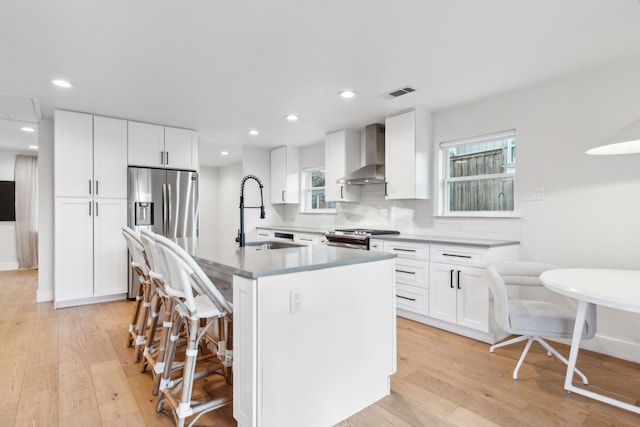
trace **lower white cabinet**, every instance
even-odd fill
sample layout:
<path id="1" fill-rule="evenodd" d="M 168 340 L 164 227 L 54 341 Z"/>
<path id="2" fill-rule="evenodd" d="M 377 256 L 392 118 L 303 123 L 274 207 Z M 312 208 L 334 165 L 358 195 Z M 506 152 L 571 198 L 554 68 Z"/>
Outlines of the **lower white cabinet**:
<path id="1" fill-rule="evenodd" d="M 463 266 L 452 264 L 432 262 L 430 269 L 429 305 L 429 315 L 434 318 L 442 320 L 484 332 L 489 332 L 489 293 L 487 284 L 484 278 L 484 269 L 476 267 Z"/>
<path id="2" fill-rule="evenodd" d="M 302 244 L 304 245 L 319 244 L 324 241 L 324 236 L 318 234 L 314 234 L 294 233 L 294 243 Z"/>
<path id="3" fill-rule="evenodd" d="M 127 199 L 117 199 L 59 198 L 55 199 L 55 225 L 54 296 L 56 308 L 122 298 L 126 297 L 127 287 L 127 248 L 120 228 L 127 223 Z"/>
<path id="4" fill-rule="evenodd" d="M 518 248 L 516 244 L 486 246 L 443 243 L 441 239 L 433 243 L 399 240 L 371 239 L 371 245 L 376 245 L 376 250 L 382 244 L 385 252 L 398 254 L 395 260 L 395 290 L 397 314 L 403 317 L 462 335 L 490 343 L 494 343 L 506 335 L 494 324 L 492 313 L 492 304 L 485 275 L 485 266 L 492 261 L 517 259 Z"/>

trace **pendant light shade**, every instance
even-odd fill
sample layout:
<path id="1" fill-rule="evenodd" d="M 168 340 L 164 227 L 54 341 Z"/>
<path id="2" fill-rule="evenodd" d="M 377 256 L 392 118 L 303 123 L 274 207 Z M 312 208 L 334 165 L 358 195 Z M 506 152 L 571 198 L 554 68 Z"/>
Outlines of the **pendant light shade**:
<path id="1" fill-rule="evenodd" d="M 586 151 L 586 154 L 595 155 L 611 155 L 632 154 L 636 154 L 640 153 L 640 120 L 637 120 L 621 130 L 607 140 L 607 144 L 590 149 Z"/>

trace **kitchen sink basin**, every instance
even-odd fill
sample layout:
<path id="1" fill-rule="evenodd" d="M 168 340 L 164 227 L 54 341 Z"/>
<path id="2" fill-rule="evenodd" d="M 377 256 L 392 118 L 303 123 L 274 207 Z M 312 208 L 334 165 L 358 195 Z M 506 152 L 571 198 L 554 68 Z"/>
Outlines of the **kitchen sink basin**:
<path id="1" fill-rule="evenodd" d="M 253 247 L 257 250 L 265 250 L 280 249 L 301 247 L 305 245 L 286 242 L 276 241 L 260 241 L 256 242 L 247 242 L 246 245 L 248 247 Z"/>

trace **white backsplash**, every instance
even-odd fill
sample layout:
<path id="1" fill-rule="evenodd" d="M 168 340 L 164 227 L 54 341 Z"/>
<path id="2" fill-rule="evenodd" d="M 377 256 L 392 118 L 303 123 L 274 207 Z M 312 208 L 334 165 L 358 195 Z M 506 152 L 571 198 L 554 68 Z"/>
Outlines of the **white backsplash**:
<path id="1" fill-rule="evenodd" d="M 281 205 L 276 207 L 286 224 L 315 229 L 325 229 L 357 227 L 364 228 L 389 229 L 395 229 L 407 234 L 414 234 L 438 236 L 447 236 L 513 240 L 520 240 L 520 220 L 516 218 L 470 218 L 434 217 L 433 200 L 403 200 L 389 201 L 384 199 L 384 185 L 362 185 L 360 203 L 337 203 L 337 214 L 309 214 L 299 213 L 299 205 Z"/>

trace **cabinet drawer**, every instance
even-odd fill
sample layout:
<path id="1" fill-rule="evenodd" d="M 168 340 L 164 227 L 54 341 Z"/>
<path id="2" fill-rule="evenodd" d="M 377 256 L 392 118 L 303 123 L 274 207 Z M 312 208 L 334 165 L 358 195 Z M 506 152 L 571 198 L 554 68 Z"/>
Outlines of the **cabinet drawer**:
<path id="1" fill-rule="evenodd" d="M 369 249 L 370 251 L 383 252 L 384 250 L 384 243 L 382 240 L 376 239 L 370 239 L 369 244 Z"/>
<path id="2" fill-rule="evenodd" d="M 297 243 L 307 245 L 313 244 L 317 244 L 321 243 L 321 236 L 319 235 L 305 234 L 296 233 L 295 235 L 294 233 L 294 242 Z"/>
<path id="3" fill-rule="evenodd" d="M 396 259 L 395 272 L 396 283 L 408 284 L 425 288 L 428 288 L 428 279 L 429 263 L 424 261 L 401 258 Z"/>
<path id="4" fill-rule="evenodd" d="M 397 308 L 425 315 L 428 315 L 428 290 L 420 287 L 396 283 L 396 306 Z"/>
<path id="5" fill-rule="evenodd" d="M 451 263 L 461 265 L 471 265 L 484 266 L 488 261 L 488 259 L 486 250 L 460 246 L 431 246 L 430 253 L 430 259 L 434 262 L 440 262 Z"/>
<path id="6" fill-rule="evenodd" d="M 384 241 L 384 252 L 395 253 L 401 258 L 412 258 L 416 259 L 429 260 L 429 244 L 420 244 L 405 242 L 398 242 Z"/>
<path id="7" fill-rule="evenodd" d="M 259 238 L 274 238 L 273 233 L 271 230 L 258 228 L 256 230 L 256 234 L 258 237 Z"/>

